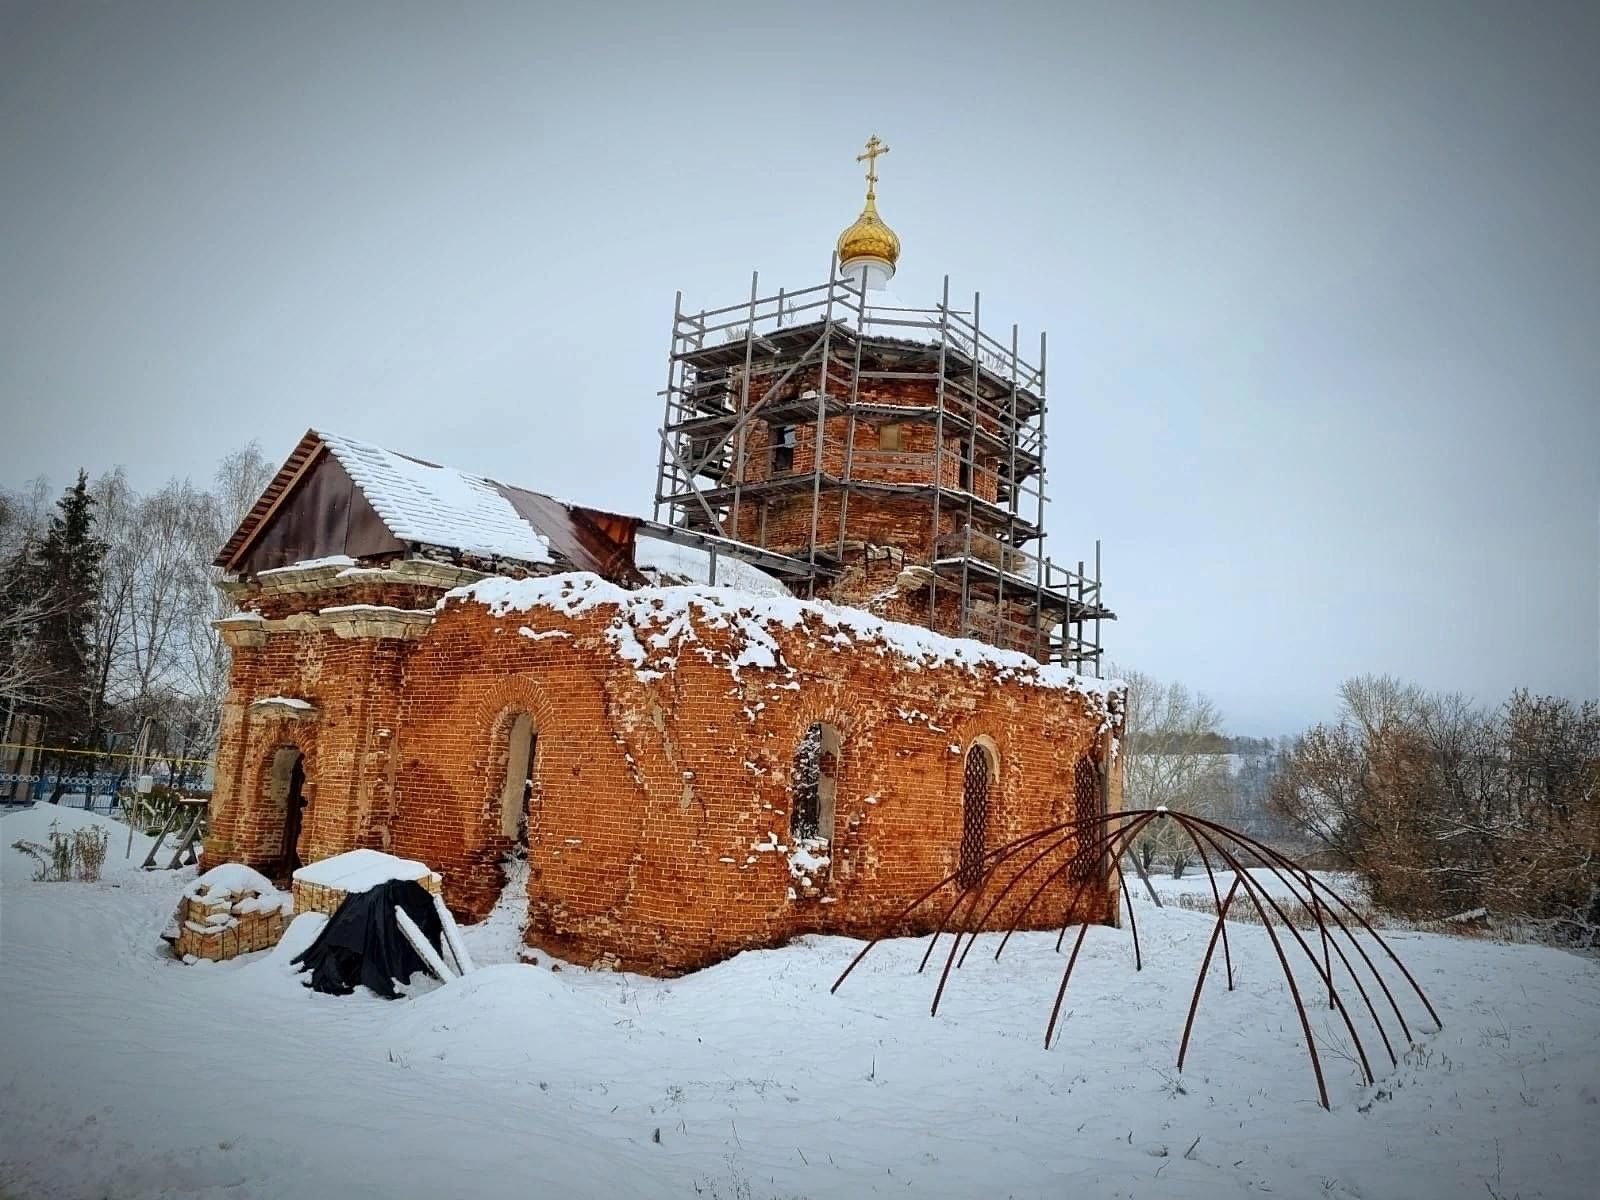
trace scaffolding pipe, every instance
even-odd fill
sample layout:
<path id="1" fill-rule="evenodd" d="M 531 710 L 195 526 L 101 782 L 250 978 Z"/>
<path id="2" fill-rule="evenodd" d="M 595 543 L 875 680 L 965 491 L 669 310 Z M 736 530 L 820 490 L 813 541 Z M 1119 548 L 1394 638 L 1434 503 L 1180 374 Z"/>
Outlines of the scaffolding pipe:
<path id="1" fill-rule="evenodd" d="M 865 335 L 865 302 L 866 286 L 864 273 L 859 277 L 861 284 L 856 312 L 857 316 L 851 372 L 849 376 L 849 409 L 844 478 L 846 485 L 840 495 L 840 504 L 837 546 L 837 556 L 841 563 L 845 554 L 846 524 L 850 496 L 855 482 L 854 469 L 854 446 L 857 430 L 857 410 L 859 403 L 859 383 L 861 375 L 861 358 Z M 835 252 L 830 265 L 830 272 L 836 271 L 837 255 Z M 847 281 L 845 294 L 850 295 Z"/>
<path id="2" fill-rule="evenodd" d="M 933 557 L 937 558 L 939 531 L 940 499 L 943 485 L 942 476 L 943 430 L 945 407 L 945 377 L 950 318 L 949 309 L 949 275 L 944 276 L 940 310 L 938 366 L 935 411 L 935 445 L 933 471 L 933 505 L 930 547 Z M 937 586 L 929 586 L 928 622 L 930 630 L 936 627 Z"/>
<path id="3" fill-rule="evenodd" d="M 1094 655 L 1095 677 L 1102 678 L 1102 657 L 1101 640 L 1102 630 L 1100 613 L 1102 609 L 1100 580 L 1102 575 L 1101 552 L 1101 540 L 1097 538 L 1095 542 L 1095 584 Z"/>
<path id="4" fill-rule="evenodd" d="M 753 270 L 748 311 L 748 324 L 745 331 L 745 358 L 741 381 L 738 410 L 739 414 L 734 465 L 734 493 L 731 516 L 732 536 L 739 537 L 742 487 L 747 471 L 747 447 L 748 425 L 744 418 L 747 412 L 755 331 L 755 316 L 758 291 L 758 273 Z"/>
<path id="5" fill-rule="evenodd" d="M 675 296 L 672 334 L 669 343 L 669 354 L 660 450 L 658 461 L 658 483 L 652 519 L 660 521 L 663 498 L 663 485 L 668 477 L 668 447 L 672 423 L 673 384 L 675 368 L 678 362 L 677 346 L 681 316 L 682 293 L 680 289 Z"/>
<path id="6" fill-rule="evenodd" d="M 816 423 L 813 441 L 813 489 L 808 551 L 808 560 L 811 570 L 807 585 L 807 598 L 814 598 L 816 578 L 816 555 L 820 513 L 820 497 L 825 439 L 826 409 L 828 398 L 828 372 L 831 355 L 831 336 L 833 329 L 833 307 L 835 290 L 830 286 L 824 317 Z M 837 268 L 835 255 L 830 261 L 830 281 Z"/>

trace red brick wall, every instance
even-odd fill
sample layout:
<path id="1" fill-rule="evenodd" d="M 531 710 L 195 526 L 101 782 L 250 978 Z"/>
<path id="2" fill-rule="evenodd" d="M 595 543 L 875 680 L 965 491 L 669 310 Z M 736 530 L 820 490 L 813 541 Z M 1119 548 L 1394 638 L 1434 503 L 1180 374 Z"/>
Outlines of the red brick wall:
<path id="1" fill-rule="evenodd" d="M 1068 817 L 1078 757 L 1104 753 L 1099 700 L 956 666 L 911 667 L 895 654 L 829 641 L 830 629 L 774 630 L 783 668 L 728 670 L 732 633 L 703 620 L 662 677 L 644 680 L 606 636 L 619 610 L 606 604 L 568 617 L 544 606 L 498 618 L 478 603 L 452 601 L 420 641 L 339 638 L 330 632 L 272 633 L 265 646 L 238 650 L 225 717 L 208 857 L 264 864 L 278 812 L 265 811 L 264 778 L 274 747 L 291 741 L 306 752 L 309 804 L 301 856 L 308 860 L 367 844 L 424 861 L 443 874 L 448 903 L 465 917 L 483 917 L 503 885 L 500 807 L 510 713 L 527 711 L 537 726 L 536 787 L 530 815 L 530 941 L 584 962 L 607 955 L 632 968 L 667 973 L 697 967 L 748 947 L 775 944 L 803 932 L 884 933 L 903 904 L 956 868 L 961 837 L 964 757 L 976 738 L 990 738 L 1000 753 L 999 777 L 990 803 L 989 846 Z M 786 853 L 757 845 L 788 846 L 794 749 L 815 720 L 841 731 L 832 865 L 816 896 L 793 898 Z M 276 694 L 304 697 L 319 708 L 315 722 L 251 714 L 249 701 Z M 1097 883 L 1084 912 L 1103 918 L 1116 911 Z M 1066 894 L 1052 888 L 1042 924 L 1062 920 Z M 930 904 L 907 929 L 928 927 L 940 910 Z"/>
<path id="2" fill-rule="evenodd" d="M 382 835 L 374 831 L 373 814 L 388 812 L 389 747 L 395 731 L 404 662 L 411 644 L 395 639 L 342 639 L 330 632 L 273 633 L 262 647 L 235 647 L 229 691 L 225 699 L 207 847 L 209 861 L 240 861 L 270 873 L 277 868 L 283 837 L 284 809 L 269 804 L 267 781 L 274 755 L 281 746 L 294 746 L 304 754 L 306 808 L 299 846 L 300 859 L 307 862 L 362 845 L 381 847 Z M 251 701 L 274 695 L 303 699 L 314 705 L 314 719 L 251 711 Z"/>
<path id="3" fill-rule="evenodd" d="M 878 428 L 890 421 L 858 419 L 853 425 L 847 416 L 828 416 L 823 421 L 822 470 L 833 477 L 892 483 L 929 483 L 934 477 L 934 452 L 939 442 L 936 425 L 924 415 L 902 423 L 900 451 L 880 449 Z M 793 464 L 788 470 L 773 471 L 772 427 L 765 419 L 753 421 L 745 432 L 744 469 L 735 473 L 746 482 L 812 474 L 816 463 L 817 422 L 815 417 L 795 417 Z M 930 380 L 862 380 L 857 390 L 862 404 L 924 408 L 936 405 L 938 387 Z M 944 487 L 955 488 L 961 484 L 961 461 L 969 456 L 969 448 L 951 424 L 944 431 L 938 474 Z M 974 463 L 969 491 L 990 502 L 997 500 L 997 458 L 980 445 L 971 454 Z M 791 383 L 782 388 L 781 399 L 797 398 L 815 382 Z M 945 397 L 947 410 L 959 402 L 953 395 Z M 992 430 L 993 422 L 985 419 L 981 423 Z M 729 451 L 737 455 L 736 439 Z"/>
<path id="4" fill-rule="evenodd" d="M 731 531 L 741 540 L 805 559 L 814 533 L 821 553 L 843 555 L 845 574 L 817 596 L 867 608 L 876 613 L 955 634 L 963 629 L 957 605 L 951 597 L 939 596 L 930 611 L 927 589 L 901 594 L 890 592 L 904 564 L 922 564 L 960 554 L 959 532 L 967 523 L 966 511 L 950 496 L 941 501 L 936 545 L 931 499 L 857 492 L 848 498 L 824 487 L 814 500 L 811 478 L 816 459 L 817 428 L 814 420 L 796 419 L 793 468 L 785 473 L 803 484 L 796 491 L 759 498 L 746 495 L 730 518 Z M 879 423 L 834 416 L 824 420 L 822 469 L 834 478 L 893 483 L 930 483 L 934 477 L 937 434 L 934 425 L 923 420 L 901 424 L 899 450 L 879 450 Z M 878 405 L 926 408 L 937 404 L 937 386 L 933 380 L 863 379 L 858 389 L 861 401 Z M 742 479 L 756 483 L 772 478 L 771 426 L 756 420 L 747 429 Z M 1024 628 L 974 626 L 974 635 L 1034 652 L 1041 639 L 1029 635 L 1033 624 L 1032 605 L 1008 603 L 1007 619 Z M 969 491 L 993 503 L 998 497 L 997 458 L 978 448 Z M 960 486 L 960 460 L 971 452 L 956 433 L 947 432 L 937 466 L 944 487 Z M 796 398 L 819 385 L 815 371 L 788 381 L 767 403 Z M 998 545 L 978 539 L 972 556 L 992 561 L 999 558 Z M 961 395 L 951 390 L 945 397 L 946 408 L 959 408 Z M 767 384 L 760 378 L 752 385 L 752 400 L 760 398 Z M 993 434 L 998 424 L 981 410 L 980 423 Z M 874 551 L 887 546 L 895 549 L 893 564 Z M 1025 573 L 1032 567 L 1019 559 L 1008 565 Z"/>

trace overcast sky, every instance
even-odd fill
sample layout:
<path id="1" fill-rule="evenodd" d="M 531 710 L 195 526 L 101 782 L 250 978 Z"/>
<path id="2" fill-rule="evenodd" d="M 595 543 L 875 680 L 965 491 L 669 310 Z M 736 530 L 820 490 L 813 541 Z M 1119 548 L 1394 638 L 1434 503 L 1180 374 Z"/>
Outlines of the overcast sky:
<path id="1" fill-rule="evenodd" d="M 1115 658 L 1211 692 L 1237 732 L 1277 734 L 1331 714 L 1341 677 L 1376 670 L 1497 701 L 1517 684 L 1579 697 L 1600 694 L 1600 5 L 1593 3 L 1335 3 L 783 4 L 15 3 L 0 0 L 0 485 L 123 463 L 138 486 L 209 475 L 219 455 L 253 438 L 278 459 L 313 425 L 605 507 L 649 513 L 673 293 L 697 308 L 737 301 L 757 268 L 770 289 L 818 283 L 863 187 L 853 157 L 870 132 L 886 139 L 879 207 L 904 241 L 896 292 L 910 303 L 981 290 L 985 320 L 1050 331 L 1050 552 L 1073 561 L 1104 539 Z"/>

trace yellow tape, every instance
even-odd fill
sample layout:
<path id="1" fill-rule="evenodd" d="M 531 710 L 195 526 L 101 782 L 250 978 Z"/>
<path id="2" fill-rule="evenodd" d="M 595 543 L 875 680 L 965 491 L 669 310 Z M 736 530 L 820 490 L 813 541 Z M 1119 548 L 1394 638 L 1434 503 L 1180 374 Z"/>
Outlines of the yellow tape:
<path id="1" fill-rule="evenodd" d="M 138 756 L 122 752 L 79 750 L 12 743 L 0 743 L 0 749 L 21 750 L 31 750 L 43 755 L 66 755 L 87 756 L 93 758 L 118 758 L 133 759 Z M 216 760 L 206 759 L 176 758 L 159 754 L 146 754 L 146 760 L 180 764 L 214 766 Z"/>

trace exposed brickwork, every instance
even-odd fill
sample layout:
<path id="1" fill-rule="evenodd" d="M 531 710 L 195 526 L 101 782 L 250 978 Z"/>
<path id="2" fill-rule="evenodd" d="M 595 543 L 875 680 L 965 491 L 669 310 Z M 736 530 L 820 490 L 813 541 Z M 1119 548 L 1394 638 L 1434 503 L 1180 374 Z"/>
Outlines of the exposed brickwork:
<path id="1" fill-rule="evenodd" d="M 814 539 L 819 551 L 844 564 L 842 575 L 819 586 L 817 596 L 946 632 L 1040 654 L 1058 614 L 1040 618 L 1045 630 L 1036 630 L 1035 603 L 1023 593 L 1000 604 L 976 598 L 963 623 L 959 601 L 959 579 L 949 578 L 931 603 L 929 576 L 901 575 L 904 567 L 969 556 L 1027 577 L 1035 566 L 1017 550 L 1001 550 L 1005 521 L 967 502 L 964 495 L 1004 507 L 1005 437 L 1000 416 L 1011 397 L 980 380 L 985 402 L 975 410 L 979 435 L 968 430 L 960 418 L 973 412 L 965 392 L 951 386 L 941 394 L 935 379 L 859 378 L 855 397 L 867 412 L 823 417 L 821 468 L 824 476 L 864 484 L 930 485 L 937 478 L 946 491 L 936 509 L 930 493 L 903 495 L 857 490 L 850 494 L 817 478 L 818 417 L 800 415 L 821 384 L 816 369 L 799 371 L 768 393 L 790 364 L 780 357 L 758 370 L 741 402 L 741 368 L 730 372 L 733 403 L 761 404 L 761 414 L 730 448 L 734 478 L 758 488 L 777 479 L 794 480 L 792 490 L 743 493 L 728 514 L 730 529 L 740 540 L 806 559 Z M 896 353 L 874 350 L 863 354 L 862 371 L 907 369 Z M 951 419 L 937 426 L 931 414 L 942 406 Z M 971 540 L 963 532 L 970 524 L 981 536 Z M 1023 522 L 1037 518 L 1037 512 L 1022 511 Z"/>
<path id="2" fill-rule="evenodd" d="M 532 943 L 581 961 L 613 961 L 648 972 L 678 972 L 807 932 L 882 934 L 900 907 L 956 868 L 962 836 L 964 755 L 985 738 L 999 758 L 988 801 L 988 846 L 1070 817 L 1079 759 L 1107 762 L 1110 735 L 1097 698 L 960 666 L 914 667 L 899 657 L 829 640 L 822 629 L 775 629 L 781 668 L 728 670 L 729 630 L 696 623 L 692 646 L 662 678 L 644 679 L 607 636 L 615 612 L 603 605 L 568 616 L 546 606 L 499 618 L 475 602 L 453 601 L 431 621 L 406 634 L 288 625 L 237 642 L 224 719 L 207 859 L 242 861 L 271 873 L 281 860 L 285 807 L 273 787 L 273 754 L 288 745 L 304 755 L 306 809 L 298 856 L 308 862 L 363 845 L 421 860 L 444 875 L 444 898 L 460 916 L 482 918 L 503 885 L 502 800 L 512 717 L 526 711 L 538 732 L 528 826 Z M 789 867 L 791 782 L 796 747 L 810 724 L 821 721 L 839 731 L 830 865 L 814 888 L 796 887 Z M 890 585 L 902 566 L 887 555 L 863 565 L 859 588 Z M 1116 908 L 1104 882 L 1095 879 L 1079 912 L 1113 920 Z M 307 701 L 299 716 L 254 702 L 274 695 Z M 352 601 L 320 592 L 301 601 L 308 613 Z M 1062 920 L 1065 876 L 1038 919 Z M 406 599 L 419 612 L 430 609 L 438 590 Z M 1023 888 L 990 921 L 1008 923 Z M 926 928 L 942 909 L 931 905 L 911 928 Z M 1110 803 L 1118 804 L 1121 784 L 1113 765 Z"/>
<path id="3" fill-rule="evenodd" d="M 314 912 L 332 916 L 349 896 L 348 892 L 336 887 L 295 879 L 292 886 L 293 906 L 295 915 Z M 436 872 L 417 880 L 426 890 L 436 896 L 442 894 L 442 881 Z"/>

